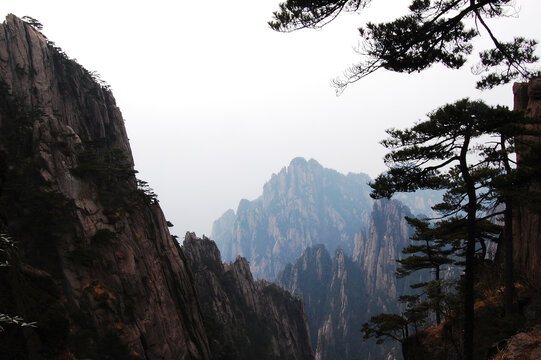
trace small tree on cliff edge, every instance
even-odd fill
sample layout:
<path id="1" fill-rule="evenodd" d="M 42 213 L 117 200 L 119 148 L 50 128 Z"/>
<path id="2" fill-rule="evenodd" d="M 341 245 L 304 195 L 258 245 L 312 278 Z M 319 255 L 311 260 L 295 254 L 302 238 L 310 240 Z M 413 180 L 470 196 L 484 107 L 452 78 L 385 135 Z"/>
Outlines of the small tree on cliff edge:
<path id="1" fill-rule="evenodd" d="M 540 71 L 531 66 L 539 59 L 534 55 L 536 41 L 517 36 L 508 42 L 501 41 L 487 23 L 486 19 L 516 15 L 513 0 L 412 0 L 407 14 L 389 22 L 376 24 L 369 22 L 359 29 L 362 46 L 358 51 L 362 60 L 350 67 L 343 78 L 333 81 L 339 94 L 347 85 L 357 81 L 379 69 L 410 73 L 424 70 L 437 62 L 456 70 L 463 66 L 473 50 L 473 39 L 483 33 L 487 34 L 494 47 L 479 52 L 480 61 L 474 70 L 483 76 L 477 84 L 477 88 L 488 88 L 509 82 L 515 79 L 527 79 Z M 274 13 L 274 19 L 268 23 L 271 28 L 278 31 L 287 32 L 304 28 L 321 28 L 344 12 L 359 12 L 371 4 L 372 0 L 287 0 L 279 5 L 279 10 Z"/>

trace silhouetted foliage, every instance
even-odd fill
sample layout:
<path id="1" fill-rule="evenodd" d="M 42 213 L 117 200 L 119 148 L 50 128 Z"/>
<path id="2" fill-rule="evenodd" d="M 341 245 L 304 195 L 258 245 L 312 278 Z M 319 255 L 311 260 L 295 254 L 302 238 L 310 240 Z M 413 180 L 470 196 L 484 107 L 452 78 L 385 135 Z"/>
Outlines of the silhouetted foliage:
<path id="1" fill-rule="evenodd" d="M 425 317 L 427 317 L 429 311 L 433 311 L 436 316 L 436 324 L 441 323 L 442 311 L 442 302 L 444 295 L 442 288 L 441 269 L 443 265 L 453 264 L 456 241 L 445 236 L 439 236 L 438 230 L 430 226 L 430 222 L 419 219 L 406 217 L 407 223 L 415 229 L 415 234 L 409 238 L 414 242 L 402 250 L 402 253 L 408 255 L 405 259 L 396 260 L 400 264 L 397 270 L 397 277 L 401 278 L 409 275 L 416 271 L 426 269 L 430 269 L 434 277 L 431 281 L 409 285 L 414 289 L 422 289 L 422 293 L 427 299 L 421 302 L 420 295 L 414 300 L 423 304 L 426 308 Z"/>
<path id="2" fill-rule="evenodd" d="M 36 19 L 32 17 L 28 16 L 23 16 L 22 19 L 25 22 L 30 25 L 37 30 L 41 32 L 42 28 L 43 30 L 43 25 Z"/>
<path id="3" fill-rule="evenodd" d="M 137 190 L 147 204 L 156 204 L 159 202 L 157 198 L 157 196 L 147 182 L 139 179 L 137 179 Z M 167 227 L 173 226 L 171 222 L 167 222 Z"/>
<path id="4" fill-rule="evenodd" d="M 376 343 L 380 344 L 389 339 L 397 341 L 401 343 L 409 337 L 408 327 L 409 321 L 404 316 L 393 314 L 379 314 L 379 315 L 372 317 L 369 322 L 363 324 L 361 331 L 364 333 L 363 339 L 368 339 L 372 337 L 377 338 Z"/>
<path id="5" fill-rule="evenodd" d="M 123 150 L 119 148 L 114 148 L 111 150 L 106 150 L 105 144 L 99 140 L 93 143 L 87 143 L 84 149 L 78 155 L 78 165 L 71 170 L 72 174 L 82 179 L 90 180 L 96 184 L 99 199 L 111 213 L 120 208 L 126 209 L 132 206 L 137 206 L 141 203 L 149 205 L 158 203 L 157 196 L 147 182 L 135 178 L 137 171 L 133 169 L 131 164 Z"/>
<path id="6" fill-rule="evenodd" d="M 461 68 L 473 51 L 473 40 L 484 32 L 492 40 L 493 48 L 481 51 L 479 64 L 475 69 L 478 74 L 484 74 L 477 84 L 477 88 L 490 88 L 494 86 L 507 83 L 515 79 L 526 79 L 538 74 L 540 70 L 531 66 L 539 59 L 533 54 L 537 41 L 518 37 L 508 42 L 502 41 L 485 21 L 488 19 L 515 15 L 514 1 L 508 0 L 412 0 L 407 14 L 388 22 L 378 23 L 369 22 L 359 29 L 362 44 L 357 51 L 363 59 L 345 72 L 345 78 L 333 81 L 339 94 L 347 85 L 357 81 L 379 69 L 410 73 L 424 70 L 437 62 L 453 69 Z M 279 5 L 279 11 L 274 12 L 274 19 L 268 23 L 272 29 L 285 32 L 306 28 L 319 28 L 327 24 L 343 12 L 359 12 L 371 4 L 372 0 L 323 0 L 319 1 L 287 0 Z"/>
<path id="7" fill-rule="evenodd" d="M 488 220 L 497 215 L 510 215 L 504 211 L 495 210 L 498 204 L 504 201 L 509 188 L 505 184 L 520 173 L 509 166 L 510 156 L 514 151 L 514 137 L 520 133 L 524 134 L 533 132 L 526 125 L 526 120 L 521 114 L 512 112 L 502 107 L 490 107 L 479 101 L 474 102 L 467 99 L 442 107 L 429 115 L 429 119 L 406 130 L 388 129 L 389 138 L 381 143 L 392 151 L 384 157 L 389 170 L 378 176 L 373 185 L 373 197 L 391 197 L 395 192 L 422 189 L 445 189 L 443 201 L 433 207 L 441 216 L 435 227 L 437 236 L 453 246 L 456 256 L 465 258 L 465 262 L 456 262 L 465 266 L 465 272 L 463 288 L 464 300 L 464 358 L 470 359 L 473 351 L 475 265 L 485 258 L 487 241 L 495 241 L 501 233 L 501 227 Z M 418 223 L 420 229 L 425 225 Z M 431 234 L 426 232 L 423 237 Z"/>
<path id="8" fill-rule="evenodd" d="M 11 255 L 10 252 L 16 248 L 16 243 L 6 234 L 0 234 L 0 267 L 4 267 L 11 266 L 9 259 Z M 22 317 L 18 316 L 11 316 L 7 314 L 0 312 L 0 333 L 5 331 L 5 326 L 12 325 L 24 327 L 36 327 L 36 322 L 26 322 Z"/>
<path id="9" fill-rule="evenodd" d="M 11 249 L 15 248 L 16 244 L 15 243 L 10 237 L 5 234 L 0 234 L 0 267 L 6 266 L 10 266 L 9 258 L 10 256 Z"/>

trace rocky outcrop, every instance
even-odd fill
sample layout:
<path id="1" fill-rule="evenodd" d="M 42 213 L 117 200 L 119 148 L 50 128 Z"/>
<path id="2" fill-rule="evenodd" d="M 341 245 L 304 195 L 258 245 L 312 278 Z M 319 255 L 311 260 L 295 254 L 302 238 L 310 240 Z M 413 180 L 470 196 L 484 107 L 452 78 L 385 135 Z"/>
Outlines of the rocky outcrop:
<path id="1" fill-rule="evenodd" d="M 531 205 L 525 204 L 517 204 L 513 209 L 513 244 L 514 266 L 516 271 L 524 278 L 534 286 L 541 287 L 541 273 L 539 269 L 541 266 L 541 217 L 538 212 L 532 211 Z M 541 78 L 530 80 L 530 83 L 521 83 L 515 84 L 513 88 L 514 94 L 515 110 L 524 111 L 528 117 L 541 117 Z M 531 146 L 517 146 L 518 167 L 522 167 L 521 157 L 531 150 Z M 526 190 L 536 193 L 541 193 L 541 185 L 538 181 L 534 181 Z M 536 137 L 530 136 L 527 140 L 533 145 L 537 145 L 541 144 L 541 137 Z M 533 166 L 539 166 L 539 163 Z"/>
<path id="2" fill-rule="evenodd" d="M 494 360 L 532 360 L 541 359 L 541 326 L 538 325 L 532 330 L 525 332 L 521 332 L 515 335 L 508 340 L 504 350 L 503 350 L 491 359 Z"/>
<path id="3" fill-rule="evenodd" d="M 302 301 L 275 285 L 263 280 L 254 282 L 247 260 L 241 257 L 230 263 L 222 263 L 220 253 L 214 242 L 206 238 L 199 239 L 192 233 L 187 233 L 182 248 L 193 274 L 198 295 L 211 342 L 211 349 L 215 359 L 276 359 L 313 359 L 307 324 L 304 315 Z"/>
<path id="4" fill-rule="evenodd" d="M 337 248 L 333 260 L 322 244 L 308 248 L 294 264 L 288 264 L 277 278 L 277 283 L 291 292 L 300 296 L 304 299 L 316 360 L 345 359 L 396 359 L 401 358 L 399 347 L 394 344 L 376 345 L 374 340 L 363 341 L 360 327 L 373 316 L 383 312 L 392 313 L 399 312 L 398 296 L 409 292 L 408 284 L 426 279 L 428 274 L 413 275 L 409 279 L 397 280 L 395 275 L 396 267 L 396 260 L 402 256 L 401 251 L 407 245 L 411 230 L 403 217 L 411 215 L 410 210 L 398 201 L 379 200 L 374 202 L 368 229 L 355 237 L 355 248 L 353 257 L 348 256 L 341 248 Z"/>
<path id="5" fill-rule="evenodd" d="M 330 281 L 328 285 L 327 308 L 322 322 L 318 330 L 316 353 L 316 360 L 335 359 L 355 359 L 367 354 L 366 347 L 363 347 L 360 327 L 364 321 L 367 308 L 367 298 L 361 278 L 361 272 L 358 266 L 339 247 L 336 251 L 333 261 Z"/>
<path id="6" fill-rule="evenodd" d="M 0 269 L 0 312 L 17 315 L 36 323 L 36 328 L 8 327 L 0 339 L 3 357 L 13 359 L 99 358 L 104 359 L 208 359 L 212 358 L 192 279 L 177 243 L 171 238 L 163 215 L 153 194 L 143 187 L 138 187 L 123 119 L 111 92 L 82 67 L 70 59 L 34 27 L 10 14 L 0 28 L 0 229 L 19 244 L 12 256 L 10 269 Z"/>
<path id="7" fill-rule="evenodd" d="M 363 174 L 342 175 L 332 170 L 324 168 L 315 161 L 296 158 L 266 184 L 262 196 L 254 201 L 242 200 L 235 215 L 231 209 L 213 224 L 213 233 L 225 259 L 230 259 L 240 254 L 246 257 L 254 274 L 274 280 L 277 269 L 282 269 L 275 281 L 295 295 L 302 296 L 309 324 L 312 343 L 316 358 L 322 360 L 358 358 L 382 359 L 390 352 L 389 359 L 401 351 L 387 347 L 376 346 L 374 341 L 363 342 L 359 329 L 371 316 L 384 312 L 399 311 L 397 301 L 399 295 L 409 292 L 408 284 L 419 281 L 422 276 L 426 279 L 428 275 L 412 275 L 408 280 L 397 280 L 395 276 L 396 260 L 400 258 L 402 249 L 408 245 L 410 230 L 404 218 L 413 214 L 401 201 L 412 205 L 417 213 L 431 214 L 431 207 L 442 195 L 436 192 L 396 194 L 402 201 L 375 200 L 370 199 L 369 177 Z M 332 260 L 328 251 L 336 255 Z"/>
<path id="8" fill-rule="evenodd" d="M 327 310 L 327 299 L 331 280 L 333 267 L 333 260 L 324 245 L 319 244 L 306 249 L 302 255 L 294 264 L 288 263 L 284 269 L 280 272 L 275 282 L 296 296 L 302 297 L 304 302 L 305 312 L 309 321 L 310 336 L 313 348 L 317 348 L 318 332 L 325 319 Z"/>
<path id="9" fill-rule="evenodd" d="M 403 258 L 402 250 L 409 245 L 409 238 L 412 232 L 405 219 L 406 215 L 412 217 L 410 210 L 400 202 L 393 200 L 377 200 L 374 204 L 368 229 L 364 232 L 359 233 L 355 238 L 355 246 L 352 259 L 361 267 L 363 274 L 363 283 L 377 312 L 384 312 L 395 311 L 389 308 L 389 304 L 393 304 L 398 297 L 408 291 L 405 281 L 397 280 L 395 273 L 397 264 L 395 260 Z M 416 275 L 411 275 L 408 279 L 409 283 L 417 281 Z"/>
<path id="10" fill-rule="evenodd" d="M 256 277 L 274 279 L 278 272 L 289 262 L 293 262 L 307 247 L 321 243 L 333 252 L 339 246 L 351 253 L 355 234 L 367 226 L 372 202 L 369 196 L 368 175 L 356 174 L 343 175 L 333 170 L 324 168 L 314 160 L 307 161 L 301 157 L 292 160 L 288 167 L 273 175 L 269 182 L 265 184 L 262 196 L 254 201 L 243 200 L 239 203 L 233 227 L 229 233 L 221 224 L 228 222 L 222 218 L 216 221 L 213 227 L 212 235 L 226 260 L 231 260 L 240 255 L 247 258 Z M 227 212 L 225 217 L 230 218 L 231 212 Z"/>

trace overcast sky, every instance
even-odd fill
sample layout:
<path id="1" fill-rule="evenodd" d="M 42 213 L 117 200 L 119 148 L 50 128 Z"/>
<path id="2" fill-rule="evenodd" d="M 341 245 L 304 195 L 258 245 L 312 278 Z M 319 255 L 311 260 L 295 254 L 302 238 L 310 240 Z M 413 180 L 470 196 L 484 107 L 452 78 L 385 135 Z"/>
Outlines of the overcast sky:
<path id="1" fill-rule="evenodd" d="M 90 71 L 97 71 L 111 87 L 125 119 L 139 177 L 148 182 L 158 195 L 167 219 L 174 223 L 173 233 L 182 236 L 187 231 L 210 235 L 212 222 L 230 207 L 236 210 L 240 198 L 255 199 L 261 194 L 264 183 L 295 157 L 314 158 L 324 166 L 343 172 L 365 172 L 373 177 L 383 170 L 384 148 L 378 144 L 388 127 L 408 127 L 435 108 L 462 98 L 483 99 L 489 103 L 513 106 L 511 85 L 482 93 L 474 89 L 476 79 L 469 70 L 475 61 L 457 72 L 437 66 L 420 74 L 409 75 L 379 72 L 350 87 L 338 98 L 329 83 L 358 58 L 353 48 L 359 42 L 356 29 L 366 20 L 385 20 L 402 13 L 410 0 L 393 1 L 393 10 L 377 4 L 361 15 L 345 15 L 321 31 L 308 30 L 286 34 L 273 32 L 267 25 L 280 0 L 188 1 L 59 1 L 1 0 L 0 15 L 33 16 L 44 25 L 43 33 Z M 505 40 L 520 35 L 540 39 L 541 0 L 518 0 L 519 17 L 492 22 L 495 33 Z M 480 41 L 480 46 L 487 40 L 485 35 Z"/>

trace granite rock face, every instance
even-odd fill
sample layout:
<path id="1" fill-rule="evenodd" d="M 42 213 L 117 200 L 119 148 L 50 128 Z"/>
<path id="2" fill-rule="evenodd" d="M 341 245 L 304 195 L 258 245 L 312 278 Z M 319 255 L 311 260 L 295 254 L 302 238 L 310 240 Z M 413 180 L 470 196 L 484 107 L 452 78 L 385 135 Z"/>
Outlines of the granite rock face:
<path id="1" fill-rule="evenodd" d="M 19 245 L 11 257 L 12 267 L 0 270 L 0 312 L 19 316 L 37 323 L 37 328 L 9 327 L 0 339 L 1 355 L 13 359 L 103 358 L 109 359 L 212 359 L 206 332 L 190 274 L 178 245 L 170 236 L 165 219 L 154 197 L 137 186 L 131 152 L 122 117 L 111 92 L 82 67 L 70 59 L 34 27 L 9 14 L 4 23 L 0 25 L 0 227 Z"/>
<path id="2" fill-rule="evenodd" d="M 313 359 L 308 330 L 302 301 L 275 285 L 264 280 L 254 281 L 247 260 L 239 256 L 234 262 L 222 263 L 220 253 L 214 242 L 206 238 L 199 239 L 192 233 L 187 233 L 182 248 L 192 271 L 205 322 L 209 331 L 210 344 L 214 359 L 271 359 L 275 360 L 284 359 Z"/>
<path id="3" fill-rule="evenodd" d="M 409 245 L 412 232 L 405 219 L 406 216 L 411 217 L 412 215 L 408 207 L 404 206 L 401 202 L 393 200 L 379 200 L 374 202 L 370 223 L 367 230 L 358 234 L 355 238 L 355 246 L 352 258 L 361 267 L 363 275 L 362 281 L 367 291 L 379 312 L 387 312 L 391 310 L 388 308 L 391 298 L 394 303 L 400 295 L 408 292 L 406 281 L 397 280 L 395 273 L 397 263 L 396 260 L 403 257 L 401 251 Z M 413 274 L 408 277 L 408 283 L 417 282 L 418 278 L 417 274 Z"/>
<path id="4" fill-rule="evenodd" d="M 355 235 L 368 224 L 372 201 L 369 196 L 368 175 L 356 174 L 343 175 L 333 170 L 324 168 L 316 161 L 297 158 L 292 160 L 289 166 L 273 176 L 264 186 L 263 195 L 254 201 L 240 200 L 233 226 L 228 230 L 222 225 L 231 219 L 231 210 L 214 223 L 212 235 L 220 249 L 225 260 L 231 260 L 240 255 L 247 258 L 256 277 L 272 280 L 288 262 L 293 262 L 307 247 L 322 243 L 332 252 L 339 246 L 351 254 L 353 250 L 353 240 Z"/>
<path id="5" fill-rule="evenodd" d="M 213 224 L 213 233 L 225 259 L 230 260 L 239 254 L 247 258 L 254 275 L 275 281 L 292 293 L 303 298 L 316 360 L 365 358 L 376 359 L 399 357 L 401 351 L 387 347 L 377 347 L 373 341 L 363 342 L 360 330 L 363 323 L 379 313 L 399 311 L 397 301 L 399 295 L 409 292 L 408 284 L 420 279 L 414 274 L 407 280 L 397 280 L 395 276 L 396 260 L 402 256 L 401 250 L 408 245 L 410 230 L 404 217 L 413 215 L 404 202 L 414 207 L 416 214 L 431 214 L 430 206 L 438 202 L 442 195 L 436 192 L 421 192 L 410 194 L 396 194 L 400 201 L 374 200 L 370 198 L 369 176 L 362 174 L 343 174 L 324 168 L 314 160 L 292 159 L 289 166 L 273 176 L 264 186 L 263 195 L 254 201 L 241 200 L 236 215 L 231 209 Z"/>
<path id="6" fill-rule="evenodd" d="M 325 319 L 327 304 L 327 300 L 331 278 L 333 275 L 333 261 L 328 251 L 324 245 L 319 244 L 308 248 L 303 252 L 302 256 L 297 259 L 295 263 L 288 263 L 284 269 L 280 272 L 276 280 L 276 283 L 288 290 L 293 294 L 303 298 L 306 316 L 309 319 L 310 337 L 312 341 L 312 347 L 316 350 L 318 337 L 318 332 Z"/>
<path id="7" fill-rule="evenodd" d="M 397 280 L 395 276 L 396 266 L 396 259 L 400 258 L 402 249 L 407 245 L 411 230 L 403 217 L 411 215 L 410 210 L 398 201 L 379 200 L 374 202 L 368 229 L 355 237 L 355 246 L 353 256 L 349 256 L 339 247 L 332 258 L 322 244 L 308 248 L 295 263 L 287 265 L 277 278 L 277 283 L 286 289 L 304 299 L 316 360 L 345 359 L 401 359 L 400 349 L 394 344 L 376 345 L 374 340 L 363 341 L 360 327 L 373 316 L 383 312 L 399 312 L 398 296 L 408 292 L 408 284 L 420 280 L 422 275 L 405 280 Z"/>
<path id="8" fill-rule="evenodd" d="M 539 269 L 541 265 L 541 216 L 525 205 L 516 205 L 513 209 L 513 248 L 514 266 L 516 271 L 533 285 L 537 287 L 541 287 L 541 273 Z M 514 96 L 514 106 L 515 110 L 524 111 L 528 117 L 537 117 L 541 116 L 541 78 L 536 78 L 527 83 L 518 83 L 513 86 Z M 530 151 L 528 147 L 518 146 L 517 150 L 518 166 L 521 166 L 521 156 Z M 541 193 L 541 183 L 537 181 L 529 185 L 528 191 Z M 537 145 L 541 144 L 541 138 L 530 136 L 528 140 L 533 144 Z"/>

